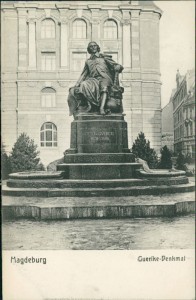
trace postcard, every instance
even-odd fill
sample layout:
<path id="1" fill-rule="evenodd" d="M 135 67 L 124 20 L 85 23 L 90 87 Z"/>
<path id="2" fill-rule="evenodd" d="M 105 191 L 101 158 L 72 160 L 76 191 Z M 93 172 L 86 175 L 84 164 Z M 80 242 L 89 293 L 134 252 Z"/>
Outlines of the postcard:
<path id="1" fill-rule="evenodd" d="M 195 1 L 88 1 L 1 1 L 1 26 L 2 140 L 1 147 L 2 177 L 2 240 L 3 300 L 183 300 L 195 299 L 195 279 L 194 275 L 195 255 L 195 192 L 195 50 L 194 39 Z"/>

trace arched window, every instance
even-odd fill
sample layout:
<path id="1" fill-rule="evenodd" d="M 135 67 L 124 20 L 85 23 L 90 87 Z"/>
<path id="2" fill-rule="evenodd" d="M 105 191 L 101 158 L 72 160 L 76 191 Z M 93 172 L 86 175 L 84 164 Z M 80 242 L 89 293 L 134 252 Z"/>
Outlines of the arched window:
<path id="1" fill-rule="evenodd" d="M 73 23 L 73 38 L 81 39 L 85 39 L 87 36 L 87 26 L 85 21 L 81 19 L 76 19 Z"/>
<path id="2" fill-rule="evenodd" d="M 107 39 L 117 39 L 118 37 L 117 23 L 113 20 L 108 20 L 104 22 L 104 38 Z"/>
<path id="3" fill-rule="evenodd" d="M 41 91 L 41 107 L 45 107 L 49 108 L 52 107 L 56 107 L 56 91 L 52 88 L 47 88 L 49 87 L 45 88 Z"/>
<path id="4" fill-rule="evenodd" d="M 50 122 L 46 122 L 41 126 L 40 135 L 40 143 L 41 147 L 57 147 L 57 126 Z"/>
<path id="5" fill-rule="evenodd" d="M 55 38 L 55 22 L 51 19 L 46 19 L 42 21 L 41 26 L 41 38 Z"/>

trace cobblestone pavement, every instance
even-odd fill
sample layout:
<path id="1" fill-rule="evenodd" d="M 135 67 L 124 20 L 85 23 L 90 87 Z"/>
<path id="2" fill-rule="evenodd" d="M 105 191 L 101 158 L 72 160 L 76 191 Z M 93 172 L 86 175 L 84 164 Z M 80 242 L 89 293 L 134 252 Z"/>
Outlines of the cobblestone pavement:
<path id="1" fill-rule="evenodd" d="M 14 249 L 23 250 L 44 250 L 48 249 L 53 250 L 104 250 L 141 249 L 167 249 L 171 248 L 178 249 L 186 249 L 194 248 L 194 215 L 172 218 L 162 218 L 107 220 L 83 220 L 39 222 L 38 221 L 20 220 L 12 222 L 10 221 L 5 222 L 2 227 L 2 233 L 3 249 L 10 250 Z"/>

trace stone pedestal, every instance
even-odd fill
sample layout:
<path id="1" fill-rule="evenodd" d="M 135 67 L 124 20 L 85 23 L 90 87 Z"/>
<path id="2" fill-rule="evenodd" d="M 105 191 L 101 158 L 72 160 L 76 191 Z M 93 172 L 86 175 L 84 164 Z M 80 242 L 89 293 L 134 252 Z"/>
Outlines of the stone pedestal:
<path id="1" fill-rule="evenodd" d="M 106 116 L 98 115 L 78 115 L 72 123 L 71 126 L 71 145 L 70 149 L 65 152 L 68 153 L 76 153 L 80 154 L 89 153 L 129 153 L 128 145 L 127 128 L 127 124 L 124 120 L 123 115 L 104 115 Z"/>
<path id="2" fill-rule="evenodd" d="M 64 163 L 57 166 L 57 171 L 64 171 L 64 178 L 69 179 L 87 179 L 91 180 L 98 179 L 113 179 L 134 178 L 136 175 L 136 170 L 140 168 L 140 164 L 135 163 L 135 159 L 133 154 L 131 154 L 128 148 L 128 143 L 127 124 L 124 120 L 123 114 L 99 115 L 90 114 L 86 115 L 82 114 L 75 117 L 75 119 L 71 125 L 71 142 L 70 149 L 65 150 Z"/>

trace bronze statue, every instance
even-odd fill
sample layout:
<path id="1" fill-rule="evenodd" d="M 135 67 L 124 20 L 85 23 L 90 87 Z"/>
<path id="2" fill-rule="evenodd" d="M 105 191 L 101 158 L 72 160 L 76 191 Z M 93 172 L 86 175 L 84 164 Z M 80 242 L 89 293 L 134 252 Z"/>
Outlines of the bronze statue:
<path id="1" fill-rule="evenodd" d="M 100 53 L 100 48 L 97 43 L 93 42 L 89 42 L 87 50 L 89 54 L 91 54 L 90 58 L 86 60 L 84 68 L 80 77 L 77 82 L 75 86 L 69 90 L 68 102 L 70 110 L 70 115 L 74 115 L 81 112 L 87 113 L 90 112 L 96 113 L 98 112 L 102 115 L 109 113 L 122 113 L 122 94 L 125 90 L 119 86 L 119 73 L 121 73 L 123 69 L 121 65 L 115 62 L 110 55 L 105 55 Z"/>

